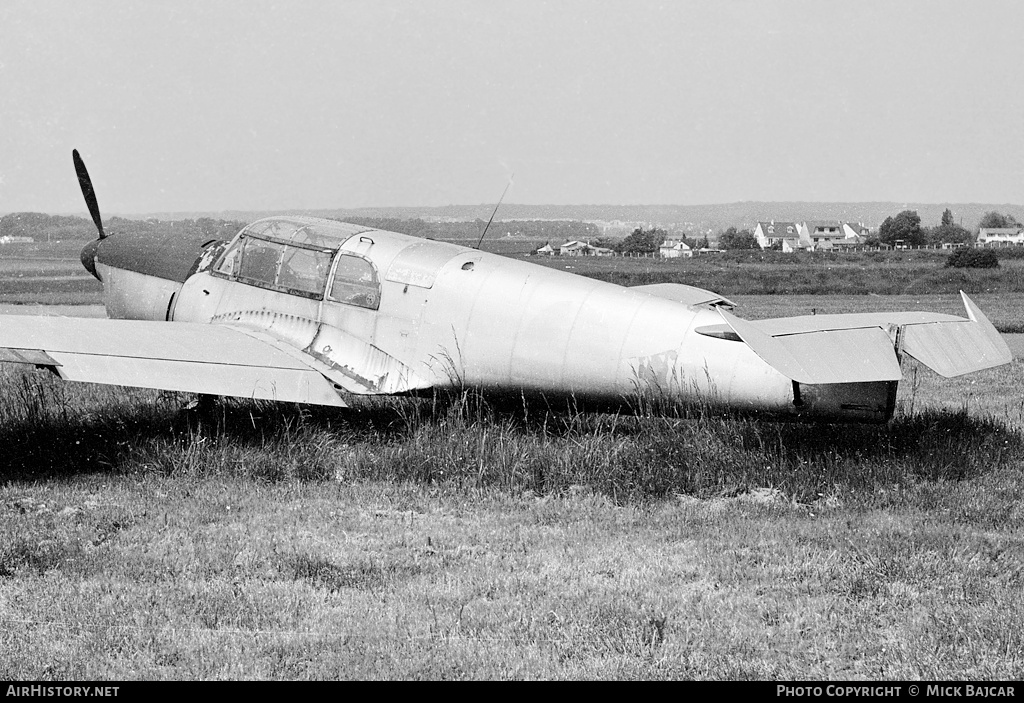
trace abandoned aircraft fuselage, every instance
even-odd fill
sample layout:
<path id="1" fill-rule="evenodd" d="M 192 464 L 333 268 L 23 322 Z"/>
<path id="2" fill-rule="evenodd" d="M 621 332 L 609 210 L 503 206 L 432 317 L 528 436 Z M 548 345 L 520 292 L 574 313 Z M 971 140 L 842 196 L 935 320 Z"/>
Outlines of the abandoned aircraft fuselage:
<path id="1" fill-rule="evenodd" d="M 910 356 L 948 378 L 1010 362 L 1010 350 L 983 313 L 962 293 L 967 318 L 924 312 L 863 313 L 744 321 L 727 312 L 733 304 L 715 293 L 675 283 L 624 288 L 469 248 L 328 220 L 305 217 L 271 217 L 249 224 L 228 243 L 191 235 L 105 234 L 92 181 L 77 151 L 72 151 L 76 174 L 99 238 L 82 249 L 81 263 L 103 283 L 107 320 L 0 315 L 0 360 L 46 368 L 66 380 L 339 406 L 349 394 L 417 394 L 431 389 L 474 387 L 491 394 L 542 396 L 550 401 L 628 407 L 645 398 L 761 412 L 789 418 L 882 422 L 892 416 L 902 356 Z"/>
<path id="2" fill-rule="evenodd" d="M 605 404 L 629 403 L 639 393 L 798 417 L 868 421 L 886 421 L 894 409 L 895 379 L 802 385 L 769 365 L 736 334 L 724 328 L 719 306 L 729 302 L 705 291 L 678 286 L 671 300 L 646 288 L 631 289 L 460 246 L 328 220 L 303 217 L 273 217 L 250 224 L 231 241 L 157 241 L 136 235 L 115 235 L 88 246 L 82 256 L 103 282 L 106 307 L 110 318 L 220 324 L 262 335 L 315 360 L 316 369 L 344 393 L 409 393 L 463 383 L 489 392 L 526 393 Z"/>

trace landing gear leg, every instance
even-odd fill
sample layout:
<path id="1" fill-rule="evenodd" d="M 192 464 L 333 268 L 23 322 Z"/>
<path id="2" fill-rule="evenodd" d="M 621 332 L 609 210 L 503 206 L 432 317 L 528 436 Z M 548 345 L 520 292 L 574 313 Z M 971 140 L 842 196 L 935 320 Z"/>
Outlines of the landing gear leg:
<path id="1" fill-rule="evenodd" d="M 215 428 L 217 425 L 219 408 L 217 402 L 218 396 L 200 393 L 196 395 L 196 398 L 186 406 L 185 411 L 190 416 L 190 426 L 193 420 L 201 434 L 205 428 Z"/>

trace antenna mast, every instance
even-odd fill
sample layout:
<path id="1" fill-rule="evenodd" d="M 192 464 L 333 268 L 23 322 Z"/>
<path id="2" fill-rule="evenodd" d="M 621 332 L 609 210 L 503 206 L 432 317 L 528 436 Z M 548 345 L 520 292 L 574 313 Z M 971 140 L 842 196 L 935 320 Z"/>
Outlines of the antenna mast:
<path id="1" fill-rule="evenodd" d="M 514 179 L 514 173 L 510 176 L 509 181 L 493 211 L 491 216 L 482 232 L 475 248 L 479 250 L 481 244 L 487 231 L 492 223 L 497 211 Z"/>

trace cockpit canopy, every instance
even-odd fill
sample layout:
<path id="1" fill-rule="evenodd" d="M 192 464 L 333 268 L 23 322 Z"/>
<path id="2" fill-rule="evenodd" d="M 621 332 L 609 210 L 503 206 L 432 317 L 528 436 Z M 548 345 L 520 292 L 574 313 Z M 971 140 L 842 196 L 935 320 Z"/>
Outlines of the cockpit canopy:
<path id="1" fill-rule="evenodd" d="M 368 228 L 345 223 L 297 217 L 262 219 L 246 227 L 227 248 L 212 270 L 214 274 L 246 284 L 308 298 L 323 299 L 326 293 L 328 299 L 354 306 L 377 309 L 380 298 L 380 284 L 376 269 L 368 259 L 357 254 L 337 251 L 347 240 Z"/>
<path id="2" fill-rule="evenodd" d="M 346 241 L 353 236 L 371 229 L 363 226 L 340 222 L 296 216 L 268 218 L 254 222 L 244 228 L 240 234 L 282 243 L 332 250 L 336 250 Z"/>

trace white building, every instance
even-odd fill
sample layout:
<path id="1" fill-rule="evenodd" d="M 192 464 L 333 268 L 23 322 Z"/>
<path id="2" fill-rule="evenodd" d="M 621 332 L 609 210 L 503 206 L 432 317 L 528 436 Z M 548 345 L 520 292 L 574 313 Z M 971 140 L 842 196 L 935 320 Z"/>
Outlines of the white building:
<path id="1" fill-rule="evenodd" d="M 578 240 L 573 240 L 560 246 L 559 250 L 559 254 L 565 256 L 610 256 L 614 253 L 611 249 L 593 246 L 587 242 L 583 242 Z"/>
<path id="2" fill-rule="evenodd" d="M 762 249 L 768 249 L 784 240 L 799 237 L 799 232 L 797 224 L 793 222 L 776 222 L 772 220 L 767 222 L 758 222 L 754 232 L 759 244 Z"/>
<path id="3" fill-rule="evenodd" d="M 982 247 L 998 247 L 1015 246 L 1024 244 L 1024 229 L 1017 227 L 1011 228 L 980 228 L 977 240 L 977 246 Z"/>
<path id="4" fill-rule="evenodd" d="M 754 232 L 760 246 L 765 249 L 780 245 L 783 251 L 788 253 L 800 250 L 825 251 L 844 246 L 854 246 L 863 244 L 870 230 L 862 224 L 836 221 L 820 221 L 784 222 L 769 221 L 765 222 L 758 222 Z"/>
<path id="5" fill-rule="evenodd" d="M 693 249 L 684 242 L 680 240 L 666 239 L 659 248 L 659 253 L 662 258 L 689 258 L 693 256 Z"/>

